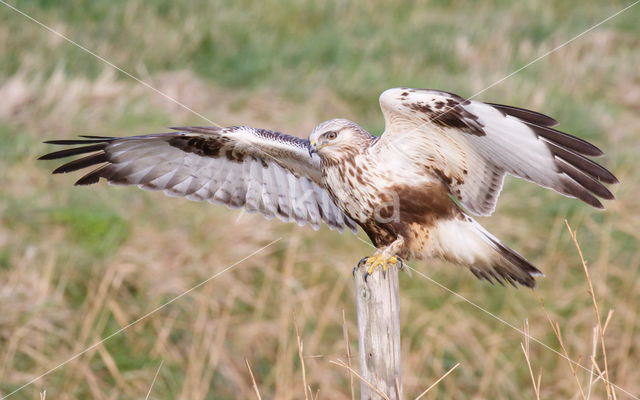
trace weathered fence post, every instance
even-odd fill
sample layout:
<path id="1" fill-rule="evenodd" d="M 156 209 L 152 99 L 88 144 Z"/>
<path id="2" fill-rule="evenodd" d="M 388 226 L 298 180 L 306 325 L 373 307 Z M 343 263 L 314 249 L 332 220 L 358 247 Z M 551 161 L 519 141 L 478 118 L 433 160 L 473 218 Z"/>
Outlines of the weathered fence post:
<path id="1" fill-rule="evenodd" d="M 372 275 L 364 279 L 365 267 L 358 267 L 355 271 L 356 299 L 358 323 L 358 344 L 360 373 L 362 377 L 361 384 L 361 399 L 384 399 L 377 390 L 384 393 L 390 400 L 399 400 L 403 398 L 402 392 L 401 369 L 398 267 L 389 267 L 385 278 L 381 269 L 377 269 Z M 365 382 L 369 382 L 375 389 Z"/>

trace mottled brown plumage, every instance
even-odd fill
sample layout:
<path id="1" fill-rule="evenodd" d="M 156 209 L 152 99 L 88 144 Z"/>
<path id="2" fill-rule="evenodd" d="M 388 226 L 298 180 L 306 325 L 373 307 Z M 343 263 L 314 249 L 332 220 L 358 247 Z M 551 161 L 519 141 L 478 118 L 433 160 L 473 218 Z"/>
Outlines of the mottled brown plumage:
<path id="1" fill-rule="evenodd" d="M 47 154 L 41 159 L 54 159 L 82 155 L 56 169 L 54 173 L 70 172 L 96 166 L 76 182 L 90 185 L 103 178 L 112 183 L 138 186 L 144 189 L 163 190 L 166 194 L 235 207 L 303 225 L 308 223 L 317 230 L 322 222 L 337 229 L 362 227 L 378 250 L 368 262 L 373 267 L 402 259 L 437 257 L 467 266 L 478 278 L 533 287 L 540 271 L 481 227 L 469 214 L 488 215 L 494 210 L 505 174 L 511 174 L 579 199 L 595 207 L 603 208 L 598 198 L 613 199 L 613 194 L 602 184 L 618 182 L 611 173 L 585 156 L 598 156 L 603 153 L 590 143 L 551 128 L 558 122 L 548 116 L 516 107 L 472 101 L 442 91 L 402 88 L 386 90 L 379 99 L 387 127 L 381 137 L 373 136 L 353 122 L 341 119 L 327 121 L 317 126 L 307 140 L 272 131 L 241 126 L 229 127 L 184 127 L 170 133 L 129 137 L 87 137 L 77 140 L 56 140 L 47 143 L 80 146 Z"/>

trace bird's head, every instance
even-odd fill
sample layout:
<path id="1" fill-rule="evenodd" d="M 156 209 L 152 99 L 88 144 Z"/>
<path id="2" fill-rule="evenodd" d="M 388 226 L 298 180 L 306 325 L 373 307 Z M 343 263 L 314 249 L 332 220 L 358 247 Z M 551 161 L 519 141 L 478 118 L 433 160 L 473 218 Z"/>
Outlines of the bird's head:
<path id="1" fill-rule="evenodd" d="M 362 128 L 355 123 L 345 119 L 333 119 L 319 124 L 312 132 L 309 137 L 310 145 L 309 154 L 317 153 L 323 160 L 337 160 L 347 155 L 360 152 L 369 146 L 373 137 Z"/>

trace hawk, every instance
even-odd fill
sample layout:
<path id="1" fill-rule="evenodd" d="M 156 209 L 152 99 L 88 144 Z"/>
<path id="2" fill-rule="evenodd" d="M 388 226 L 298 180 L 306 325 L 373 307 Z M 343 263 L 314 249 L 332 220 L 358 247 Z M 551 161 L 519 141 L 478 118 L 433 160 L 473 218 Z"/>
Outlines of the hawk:
<path id="1" fill-rule="evenodd" d="M 60 145 L 81 145 L 41 156 L 45 160 L 84 155 L 53 170 L 54 175 L 92 167 L 75 185 L 94 184 L 102 177 L 112 184 L 136 185 L 143 189 L 160 190 L 167 194 L 260 213 L 269 219 L 276 217 L 318 229 L 323 222 L 332 229 L 357 231 L 357 225 L 363 229 L 377 249 L 373 255 L 362 260 L 368 273 L 409 259 L 438 258 L 466 266 L 479 279 L 535 287 L 535 276 L 542 274 L 536 267 L 483 228 L 471 215 L 490 215 L 494 210 L 506 174 L 514 175 L 570 197 L 575 197 L 596 208 L 604 208 L 599 199 L 615 199 L 605 185 L 619 182 L 613 174 L 587 157 L 601 156 L 603 152 L 590 143 L 552 128 L 558 121 L 545 115 L 517 107 L 467 100 L 452 93 L 427 89 L 395 88 L 381 93 L 380 102 L 386 125 L 381 137 L 372 135 L 352 121 L 337 118 L 321 123 L 311 133 L 308 140 L 269 130 L 244 126 L 218 127 L 196 126 L 173 128 L 174 132 L 128 137 L 85 136 L 76 140 L 53 140 L 45 143 Z"/>

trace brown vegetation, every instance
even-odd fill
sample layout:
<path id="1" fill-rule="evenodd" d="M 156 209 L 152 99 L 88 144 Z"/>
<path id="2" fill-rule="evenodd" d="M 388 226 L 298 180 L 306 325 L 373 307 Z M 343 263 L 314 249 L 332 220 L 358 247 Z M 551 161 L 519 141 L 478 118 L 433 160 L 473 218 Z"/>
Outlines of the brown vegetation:
<path id="1" fill-rule="evenodd" d="M 34 161 L 47 150 L 42 140 L 83 134 L 126 135 L 163 131 L 167 126 L 201 123 L 192 113 L 101 65 L 93 76 L 75 72 L 73 62 L 88 62 L 76 54 L 63 65 L 49 65 L 50 48 L 60 52 L 66 44 L 32 28 L 31 41 L 45 46 L 29 48 L 14 24 L 0 24 L 0 47 L 8 51 L 20 48 L 20 68 L 0 70 L 0 312 L 0 397 L 49 372 L 9 398 L 38 398 L 45 388 L 48 399 L 145 397 L 155 381 L 149 398 L 272 398 L 352 399 L 345 331 L 352 351 L 356 346 L 352 265 L 372 249 L 349 233 L 341 236 L 324 228 L 319 232 L 216 207 L 129 188 L 108 186 L 72 187 L 75 176 L 49 176 L 51 165 Z M 404 392 L 412 399 L 458 365 L 450 374 L 424 395 L 423 399 L 606 398 L 610 393 L 620 399 L 639 395 L 640 279 L 640 201 L 637 168 L 640 85 L 637 25 L 633 24 L 600 28 L 480 96 L 484 100 L 530 107 L 556 117 L 568 131 L 596 142 L 608 155 L 603 161 L 622 181 L 603 213 L 525 183 L 508 181 L 494 216 L 481 222 L 546 273 L 535 291 L 496 287 L 477 281 L 469 272 L 445 263 L 415 263 L 413 277 L 400 277 Z M 332 117 L 351 117 L 370 127 L 381 127 L 374 91 L 397 85 L 405 67 L 407 85 L 434 86 L 473 94 L 512 71 L 508 59 L 521 66 L 617 8 L 585 6 L 583 19 L 562 25 L 564 9 L 534 9 L 536 18 L 558 22 L 553 36 L 509 41 L 519 22 L 532 12 L 522 4 L 499 14 L 503 23 L 488 24 L 496 8 L 480 6 L 475 12 L 438 8 L 414 13 L 410 23 L 429 25 L 458 12 L 452 23 L 460 32 L 451 38 L 450 60 L 441 59 L 442 67 L 419 74 L 436 60 L 388 57 L 388 65 L 372 60 L 369 67 L 338 64 L 335 68 L 358 72 L 334 75 L 342 91 L 330 87 L 331 68 L 312 70 L 307 81 L 276 80 L 248 89 L 213 83 L 184 64 L 167 73 L 159 60 L 153 72 L 133 63 L 127 65 L 146 82 L 221 125 L 246 124 L 305 136 L 317 122 Z M 147 21 L 152 19 L 142 2 L 133 1 L 123 16 L 154 57 L 194 44 L 174 39 L 166 25 L 143 31 L 132 15 Z M 90 45 L 119 64 L 132 59 L 140 49 L 121 41 L 101 42 L 90 36 Z M 198 16 L 195 11 L 180 24 L 183 38 L 193 35 Z M 565 219 L 577 230 L 584 263 L 564 225 Z M 71 23 L 51 18 L 50 22 L 65 33 L 76 33 Z M 230 269 L 162 308 L 166 303 L 232 265 Z M 367 36 L 373 52 L 388 34 Z M 241 260 L 279 238 L 275 243 L 236 265 Z M 606 375 L 618 388 L 603 385 Z M 347 13 L 345 25 L 360 14 Z M 482 43 L 475 40 L 471 28 L 478 30 Z M 140 318 L 137 323 L 93 346 Z M 384 18 L 373 11 L 365 17 Z M 358 370 L 352 354 L 351 369 Z"/>

